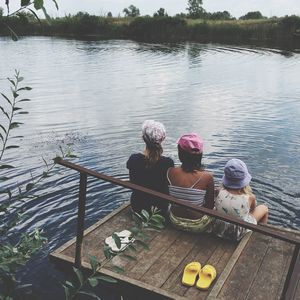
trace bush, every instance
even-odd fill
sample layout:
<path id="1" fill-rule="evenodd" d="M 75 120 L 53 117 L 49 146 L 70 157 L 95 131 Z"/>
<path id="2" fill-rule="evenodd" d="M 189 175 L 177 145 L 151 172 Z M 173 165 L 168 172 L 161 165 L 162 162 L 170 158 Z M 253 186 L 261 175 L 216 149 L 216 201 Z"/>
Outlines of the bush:
<path id="1" fill-rule="evenodd" d="M 129 24 L 128 33 L 131 36 L 139 39 L 148 40 L 169 40 L 180 39 L 180 37 L 186 28 L 186 22 L 184 19 L 176 17 L 157 17 L 153 18 L 149 17 L 139 17 L 134 20 Z"/>

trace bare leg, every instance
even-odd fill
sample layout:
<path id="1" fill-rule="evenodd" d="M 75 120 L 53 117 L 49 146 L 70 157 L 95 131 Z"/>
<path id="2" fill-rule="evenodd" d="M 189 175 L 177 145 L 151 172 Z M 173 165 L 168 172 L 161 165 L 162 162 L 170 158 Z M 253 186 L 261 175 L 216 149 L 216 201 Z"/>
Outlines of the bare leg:
<path id="1" fill-rule="evenodd" d="M 268 207 L 265 205 L 258 205 L 251 213 L 257 221 L 258 223 L 267 224 L 268 220 Z"/>

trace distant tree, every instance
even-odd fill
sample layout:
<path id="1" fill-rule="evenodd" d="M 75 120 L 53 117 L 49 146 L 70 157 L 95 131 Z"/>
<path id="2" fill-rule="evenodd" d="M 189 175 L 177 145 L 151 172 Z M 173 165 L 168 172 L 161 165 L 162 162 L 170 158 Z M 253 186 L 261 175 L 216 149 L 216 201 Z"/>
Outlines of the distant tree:
<path id="1" fill-rule="evenodd" d="M 107 15 L 107 17 L 111 18 L 112 17 L 112 13 L 110 12 L 108 12 Z"/>
<path id="2" fill-rule="evenodd" d="M 168 15 L 164 8 L 160 8 L 158 11 L 153 14 L 153 17 L 167 17 Z"/>
<path id="3" fill-rule="evenodd" d="M 265 17 L 260 13 L 262 12 L 256 11 L 252 11 L 254 12 L 249 12 L 243 16 L 242 16 L 238 19 L 242 20 L 255 19 L 263 19 L 267 17 Z"/>
<path id="4" fill-rule="evenodd" d="M 0 17 L 4 16 L 3 15 L 4 10 L 2 9 L 4 8 L 0 7 Z"/>
<path id="5" fill-rule="evenodd" d="M 189 17 L 194 19 L 202 17 L 205 11 L 202 6 L 202 0 L 188 0 L 188 7 L 186 9 L 188 12 L 188 17 Z"/>
<path id="6" fill-rule="evenodd" d="M 210 18 L 208 19 L 217 20 L 232 20 L 233 18 L 229 12 L 227 11 L 222 11 L 224 12 L 219 11 L 217 12 L 211 13 L 208 17 Z"/>
<path id="7" fill-rule="evenodd" d="M 135 17 L 140 16 L 140 12 L 138 8 L 135 6 L 134 5 L 130 5 L 129 7 L 124 9 L 123 12 L 124 13 L 126 17 Z"/>
<path id="8" fill-rule="evenodd" d="M 181 13 L 183 12 L 176 14 L 175 17 L 180 18 L 187 18 L 188 17 L 186 13 Z"/>

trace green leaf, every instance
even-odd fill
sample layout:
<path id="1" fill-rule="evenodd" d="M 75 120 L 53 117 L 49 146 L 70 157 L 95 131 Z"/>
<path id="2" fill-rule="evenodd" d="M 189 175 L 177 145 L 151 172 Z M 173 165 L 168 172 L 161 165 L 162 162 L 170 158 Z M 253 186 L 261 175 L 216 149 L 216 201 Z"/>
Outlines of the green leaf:
<path id="1" fill-rule="evenodd" d="M 74 288 L 75 290 L 75 288 L 72 282 L 68 281 L 66 281 L 65 284 L 65 286 L 67 286 L 71 288 Z"/>
<path id="2" fill-rule="evenodd" d="M 135 252 L 137 252 L 137 249 L 131 244 L 129 244 L 128 247 L 129 249 Z"/>
<path id="3" fill-rule="evenodd" d="M 29 114 L 29 112 L 25 111 L 21 111 L 23 112 L 19 112 L 16 114 Z"/>
<path id="4" fill-rule="evenodd" d="M 0 128 L 5 132 L 3 133 L 7 133 L 6 129 L 4 128 L 5 127 L 0 124 Z"/>
<path id="5" fill-rule="evenodd" d="M 52 21 L 50 16 L 48 14 L 44 6 L 43 5 L 42 9 L 48 23 L 49 24 L 51 24 L 51 20 Z"/>
<path id="6" fill-rule="evenodd" d="M 70 288 L 67 286 L 63 285 L 65 294 L 65 300 L 71 300 L 71 295 Z"/>
<path id="7" fill-rule="evenodd" d="M 122 256 L 127 259 L 133 261 L 137 261 L 137 258 L 133 256 L 127 254 L 123 254 Z"/>
<path id="8" fill-rule="evenodd" d="M 84 280 L 82 272 L 78 269 L 74 267 L 73 266 L 73 271 L 75 272 L 80 283 L 80 286 L 82 286 Z"/>
<path id="9" fill-rule="evenodd" d="M 34 0 L 34 8 L 37 10 L 41 9 L 43 6 L 44 5 L 44 1 L 42 0 Z"/>
<path id="10" fill-rule="evenodd" d="M 34 185 L 34 183 L 28 183 L 26 186 L 26 191 L 31 191 L 29 190 L 33 189 Z"/>
<path id="11" fill-rule="evenodd" d="M 18 77 L 17 80 L 19 82 L 23 81 L 24 79 L 24 77 Z"/>
<path id="12" fill-rule="evenodd" d="M 112 239 L 113 238 L 118 249 L 122 248 L 121 247 L 121 240 L 119 236 L 115 233 L 113 233 L 112 235 Z"/>
<path id="13" fill-rule="evenodd" d="M 159 220 L 163 223 L 165 223 L 165 219 L 162 215 L 158 214 L 154 214 L 151 219 Z"/>
<path id="14" fill-rule="evenodd" d="M 42 175 L 42 178 L 47 178 L 51 176 L 47 173 L 49 172 L 44 171 Z"/>
<path id="15" fill-rule="evenodd" d="M 3 113 L 8 119 L 9 121 L 10 119 L 10 118 L 8 114 L 1 105 L 0 108 L 0 109 Z"/>
<path id="16" fill-rule="evenodd" d="M 10 125 L 9 129 L 12 129 L 20 127 L 18 126 L 24 123 L 18 122 L 12 122 Z"/>
<path id="17" fill-rule="evenodd" d="M 57 2 L 55 1 L 57 0 L 52 0 L 55 4 L 57 11 L 59 9 L 58 6 Z"/>
<path id="18" fill-rule="evenodd" d="M 15 107 L 14 106 L 13 111 L 17 111 L 23 109 L 19 107 Z"/>
<path id="19" fill-rule="evenodd" d="M 104 254 L 106 258 L 106 259 L 110 259 L 112 256 L 111 251 L 110 253 L 110 248 L 108 247 L 109 248 L 104 248 Z"/>
<path id="20" fill-rule="evenodd" d="M 140 240 L 135 240 L 135 243 L 140 245 L 146 250 L 150 250 L 149 246 L 144 242 Z"/>
<path id="21" fill-rule="evenodd" d="M 112 267 L 113 271 L 115 271 L 117 273 L 124 273 L 125 272 L 124 268 L 118 266 L 114 266 Z"/>
<path id="22" fill-rule="evenodd" d="M 151 228 L 156 229 L 154 230 L 159 230 L 159 231 L 163 229 L 164 229 L 164 225 L 154 224 L 149 224 Z"/>
<path id="23" fill-rule="evenodd" d="M 93 277 L 89 278 L 88 277 L 88 281 L 91 286 L 92 287 L 96 287 L 98 285 L 98 281 L 97 278 Z"/>
<path id="24" fill-rule="evenodd" d="M 16 98 L 20 95 L 15 91 L 13 91 L 13 95 L 15 99 Z"/>
<path id="25" fill-rule="evenodd" d="M 25 98 L 27 99 L 22 99 L 17 101 L 17 103 L 22 102 L 24 102 L 27 101 L 25 102 L 30 101 L 32 100 Z"/>
<path id="26" fill-rule="evenodd" d="M 26 6 L 30 4 L 30 0 L 21 0 L 21 6 Z"/>
<path id="27" fill-rule="evenodd" d="M 81 291 L 77 293 L 79 294 L 86 295 L 96 299 L 99 300 L 101 300 L 101 298 L 100 298 L 95 294 L 93 292 L 87 291 Z"/>
<path id="28" fill-rule="evenodd" d="M 32 88 L 27 86 L 25 87 L 20 88 L 16 91 L 27 90 L 32 90 Z"/>
<path id="29" fill-rule="evenodd" d="M 100 275 L 95 277 L 97 278 L 97 279 L 101 281 L 104 281 L 110 283 L 115 283 L 119 282 L 115 279 L 109 276 L 104 275 Z"/>
<path id="30" fill-rule="evenodd" d="M 142 210 L 141 212 L 143 216 L 144 216 L 146 221 L 148 221 L 150 217 L 149 213 L 145 210 Z"/>
<path id="31" fill-rule="evenodd" d="M 94 256 L 90 256 L 90 264 L 94 273 L 95 273 L 99 265 L 99 263 L 96 257 Z"/>
<path id="32" fill-rule="evenodd" d="M 14 166 L 5 164 L 4 165 L 0 165 L 0 169 L 10 169 L 14 168 Z"/>
<path id="33" fill-rule="evenodd" d="M 10 105 L 12 105 L 11 101 L 9 99 L 5 94 L 1 93 L 1 94 L 6 100 Z"/>
<path id="34" fill-rule="evenodd" d="M 20 147 L 16 145 L 9 145 L 11 146 L 6 146 L 5 149 L 9 149 L 18 148 Z"/>
<path id="35" fill-rule="evenodd" d="M 38 21 L 41 25 L 41 22 L 39 18 L 35 12 L 35 11 L 29 8 L 27 8 L 34 16 Z"/>
<path id="36" fill-rule="evenodd" d="M 16 86 L 16 85 L 15 81 L 9 78 L 6 79 L 14 86 Z"/>
<path id="37" fill-rule="evenodd" d="M 140 229 L 136 227 L 131 227 L 130 230 L 133 234 L 138 234 L 136 233 L 140 232 L 141 229 Z"/>

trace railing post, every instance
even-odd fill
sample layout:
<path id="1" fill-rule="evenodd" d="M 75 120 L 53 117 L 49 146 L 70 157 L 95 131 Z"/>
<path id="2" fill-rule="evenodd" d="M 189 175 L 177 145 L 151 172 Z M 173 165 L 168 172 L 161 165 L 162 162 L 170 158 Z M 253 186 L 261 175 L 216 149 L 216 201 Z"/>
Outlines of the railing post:
<path id="1" fill-rule="evenodd" d="M 85 209 L 86 197 L 87 178 L 86 174 L 81 172 L 80 175 L 79 199 L 78 206 L 77 230 L 76 246 L 75 259 L 75 265 L 78 269 L 79 268 L 81 267 L 82 247 L 84 228 Z"/>
<path id="2" fill-rule="evenodd" d="M 287 300 L 294 299 L 298 283 L 300 284 L 299 280 L 300 272 L 300 251 L 299 253 L 300 248 L 299 244 L 296 244 L 294 250 L 293 255 L 291 260 L 288 272 L 286 278 L 284 286 L 281 297 L 281 300 Z"/>

